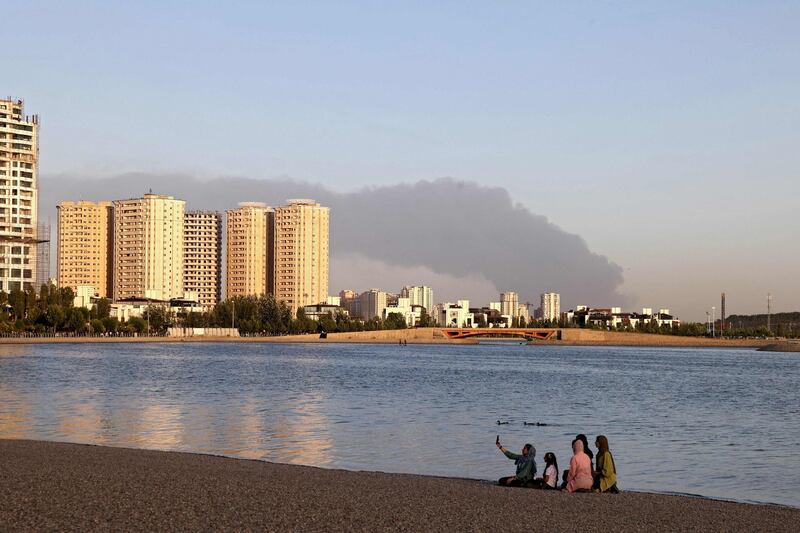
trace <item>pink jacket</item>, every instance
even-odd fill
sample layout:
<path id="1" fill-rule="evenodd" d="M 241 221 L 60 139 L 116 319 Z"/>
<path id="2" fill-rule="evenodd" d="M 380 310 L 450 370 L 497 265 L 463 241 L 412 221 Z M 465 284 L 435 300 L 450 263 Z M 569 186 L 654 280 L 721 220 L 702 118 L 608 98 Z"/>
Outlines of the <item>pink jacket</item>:
<path id="1" fill-rule="evenodd" d="M 567 478 L 567 492 L 573 492 L 579 489 L 591 489 L 593 483 L 593 479 L 591 469 L 591 462 L 587 454 L 584 454 L 583 443 L 578 440 L 573 445 L 574 454 L 570 462 L 570 466 Z"/>

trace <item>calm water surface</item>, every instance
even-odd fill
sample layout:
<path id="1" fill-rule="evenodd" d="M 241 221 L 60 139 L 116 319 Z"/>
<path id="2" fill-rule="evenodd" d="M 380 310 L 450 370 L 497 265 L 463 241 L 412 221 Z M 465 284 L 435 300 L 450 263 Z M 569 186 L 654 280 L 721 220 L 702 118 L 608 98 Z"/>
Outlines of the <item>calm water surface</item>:
<path id="1" fill-rule="evenodd" d="M 540 474 L 545 451 L 555 452 L 562 470 L 568 466 L 571 440 L 578 432 L 608 435 L 623 489 L 691 493 L 710 497 L 800 505 L 800 407 L 798 354 L 708 349 L 577 347 L 530 347 L 513 344 L 468 346 L 417 346 L 205 344 L 62 345 L 0 346 L 0 438 L 27 438 L 210 453 L 324 467 L 389 471 L 490 479 L 513 473 L 513 465 L 493 447 L 496 433 L 511 450 L 529 441 L 536 446 Z M 547 423 L 545 427 L 523 426 L 524 421 Z"/>

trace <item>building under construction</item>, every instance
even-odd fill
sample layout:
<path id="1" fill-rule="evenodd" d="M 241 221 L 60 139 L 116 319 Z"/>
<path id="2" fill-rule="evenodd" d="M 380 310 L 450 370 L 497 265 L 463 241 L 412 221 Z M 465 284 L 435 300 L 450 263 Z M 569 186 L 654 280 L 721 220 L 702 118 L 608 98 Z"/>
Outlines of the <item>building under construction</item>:
<path id="1" fill-rule="evenodd" d="M 22 100 L 0 99 L 0 290 L 7 292 L 16 289 L 24 289 L 36 283 L 39 238 L 37 232 L 38 212 L 38 138 L 39 120 L 37 115 L 25 116 Z"/>
<path id="2" fill-rule="evenodd" d="M 37 291 L 44 285 L 50 282 L 50 269 L 51 235 L 50 237 L 51 227 L 49 223 L 42 223 L 37 225 L 37 250 L 35 287 Z"/>

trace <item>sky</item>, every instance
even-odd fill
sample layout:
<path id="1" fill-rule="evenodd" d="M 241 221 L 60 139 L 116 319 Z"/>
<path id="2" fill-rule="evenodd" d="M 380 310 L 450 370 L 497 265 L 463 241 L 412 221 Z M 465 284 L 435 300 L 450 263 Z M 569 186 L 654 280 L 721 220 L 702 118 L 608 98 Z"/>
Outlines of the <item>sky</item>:
<path id="1" fill-rule="evenodd" d="M 800 249 L 797 245 L 800 150 L 799 2 L 397 2 L 40 2 L 5 0 L 3 10 L 8 41 L 19 43 L 0 76 L 0 92 L 25 99 L 27 112 L 41 115 L 41 185 L 59 180 L 110 179 L 123 175 L 186 176 L 209 183 L 223 176 L 266 181 L 289 179 L 343 195 L 445 178 L 506 191 L 512 203 L 585 242 L 587 248 L 621 270 L 619 286 L 584 302 L 579 295 L 564 305 L 668 307 L 683 318 L 700 320 L 725 290 L 729 313 L 765 312 L 767 292 L 773 293 L 773 310 L 800 310 Z M 336 270 L 376 261 L 389 271 L 398 265 L 372 251 L 333 249 L 332 280 L 355 283 Z M 479 219 L 501 227 L 517 220 L 507 212 L 465 212 L 451 224 L 465 231 Z M 549 248 L 521 258 L 512 241 L 496 261 L 555 261 Z M 421 257 L 401 268 L 430 270 L 431 276 L 451 275 L 447 267 Z M 512 278 L 492 280 L 494 290 L 507 290 Z M 410 202 L 408 217 L 426 217 Z M 550 278 L 530 285 L 549 288 Z"/>

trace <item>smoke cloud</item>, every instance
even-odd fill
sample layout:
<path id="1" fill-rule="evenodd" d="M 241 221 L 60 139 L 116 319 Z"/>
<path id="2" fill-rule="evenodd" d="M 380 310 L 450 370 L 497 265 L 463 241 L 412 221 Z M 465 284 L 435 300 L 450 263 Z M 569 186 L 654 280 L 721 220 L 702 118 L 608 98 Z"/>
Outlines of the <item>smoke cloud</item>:
<path id="1" fill-rule="evenodd" d="M 553 291 L 562 293 L 562 307 L 567 308 L 579 303 L 596 305 L 626 302 L 618 290 L 623 281 L 622 268 L 605 257 L 592 252 L 581 237 L 566 232 L 523 206 L 514 203 L 505 189 L 445 178 L 431 181 L 370 188 L 348 193 L 335 193 L 320 185 L 286 179 L 268 180 L 226 177 L 204 180 L 189 176 L 135 173 L 100 180 L 61 175 L 40 177 L 40 219 L 51 218 L 55 238 L 56 203 L 66 200 L 108 200 L 137 197 L 150 190 L 187 200 L 187 208 L 224 211 L 243 201 L 262 201 L 272 205 L 284 203 L 288 198 L 313 198 L 331 207 L 331 293 L 343 288 L 362 290 L 375 286 L 394 292 L 404 284 L 428 284 L 434 287 L 436 301 L 469 298 L 479 305 L 498 298 L 497 291 L 517 290 L 521 301 L 537 302 L 540 292 Z"/>

